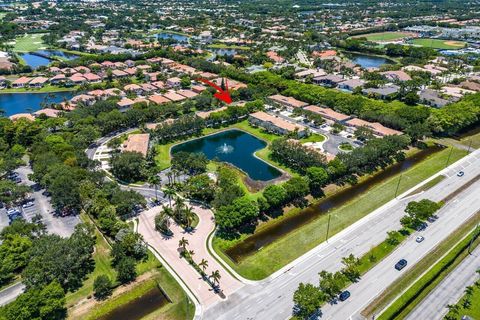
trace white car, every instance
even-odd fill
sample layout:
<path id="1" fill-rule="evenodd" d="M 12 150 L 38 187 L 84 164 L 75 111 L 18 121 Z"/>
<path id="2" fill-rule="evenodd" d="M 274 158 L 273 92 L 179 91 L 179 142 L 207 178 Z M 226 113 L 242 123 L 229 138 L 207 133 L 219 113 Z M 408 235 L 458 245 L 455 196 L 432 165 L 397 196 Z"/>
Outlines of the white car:
<path id="1" fill-rule="evenodd" d="M 24 209 L 27 208 L 34 206 L 34 203 L 33 202 L 29 202 L 22 205 L 22 206 Z"/>
<path id="2" fill-rule="evenodd" d="M 419 243 L 423 241 L 424 241 L 425 238 L 423 236 L 419 236 L 416 238 L 416 242 Z"/>

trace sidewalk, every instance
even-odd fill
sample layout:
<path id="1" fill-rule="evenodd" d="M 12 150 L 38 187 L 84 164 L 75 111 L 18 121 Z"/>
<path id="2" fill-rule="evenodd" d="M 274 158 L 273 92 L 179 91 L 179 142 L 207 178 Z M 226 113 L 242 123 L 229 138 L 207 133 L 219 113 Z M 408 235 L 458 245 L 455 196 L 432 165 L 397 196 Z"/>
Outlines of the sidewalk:
<path id="1" fill-rule="evenodd" d="M 208 267 L 205 272 L 210 275 L 212 271 L 219 270 L 221 277 L 220 282 L 220 287 L 226 297 L 243 286 L 241 282 L 236 279 L 225 270 L 208 251 L 206 245 L 208 236 L 214 230 L 215 225 L 212 219 L 213 215 L 209 209 L 201 208 L 200 206 L 190 204 L 199 218 L 199 222 L 193 233 L 187 233 L 179 226 L 173 223 L 170 228 L 174 235 L 170 238 L 163 237 L 154 227 L 154 217 L 161 209 L 161 207 L 156 207 L 142 213 L 139 218 L 138 232 L 143 235 L 145 241 L 155 249 L 163 257 L 194 293 L 201 305 L 206 308 L 214 303 L 224 300 L 219 295 L 214 293 L 211 287 L 204 281 L 193 267 L 189 265 L 187 261 L 179 256 L 178 247 L 179 240 L 183 237 L 188 240 L 189 244 L 187 248 L 195 252 L 193 258 L 197 263 L 204 259 L 208 260 Z"/>

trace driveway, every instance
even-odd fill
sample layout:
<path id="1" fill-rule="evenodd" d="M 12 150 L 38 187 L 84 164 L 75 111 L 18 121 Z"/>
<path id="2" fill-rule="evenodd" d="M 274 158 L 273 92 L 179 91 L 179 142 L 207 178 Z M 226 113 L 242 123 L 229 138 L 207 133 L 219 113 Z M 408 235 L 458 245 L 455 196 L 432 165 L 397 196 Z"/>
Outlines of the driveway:
<path id="1" fill-rule="evenodd" d="M 219 295 L 214 293 L 209 284 L 202 279 L 197 271 L 192 268 L 185 259 L 181 258 L 178 249 L 179 240 L 183 237 L 190 242 L 186 249 L 195 251 L 193 258 L 197 263 L 204 259 L 208 260 L 208 266 L 205 272 L 208 276 L 212 271 L 219 270 L 221 277 L 219 283 L 224 295 L 227 297 L 244 285 L 227 272 L 208 251 L 206 245 L 208 236 L 214 229 L 213 213 L 208 209 L 190 203 L 199 218 L 199 223 L 192 233 L 185 232 L 181 227 L 174 223 L 172 223 L 170 228 L 174 235 L 169 238 L 163 237 L 154 227 L 154 217 L 161 209 L 161 207 L 156 207 L 143 212 L 139 216 L 138 232 L 143 235 L 145 241 L 153 247 L 164 258 L 180 277 L 189 287 L 195 295 L 203 307 L 207 307 L 217 302 L 225 300 Z"/>

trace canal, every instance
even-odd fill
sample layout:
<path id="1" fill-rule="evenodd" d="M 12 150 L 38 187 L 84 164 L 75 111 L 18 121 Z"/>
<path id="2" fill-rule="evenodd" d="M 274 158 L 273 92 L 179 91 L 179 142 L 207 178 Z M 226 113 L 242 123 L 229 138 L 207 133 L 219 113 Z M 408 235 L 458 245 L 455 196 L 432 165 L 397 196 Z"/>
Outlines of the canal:
<path id="1" fill-rule="evenodd" d="M 287 217 L 268 228 L 263 229 L 253 234 L 229 249 L 225 250 L 226 255 L 230 257 L 234 262 L 239 263 L 239 262 L 292 231 L 306 224 L 327 213 L 334 208 L 338 208 L 377 185 L 421 162 L 431 155 L 442 150 L 443 146 L 434 146 L 421 151 L 401 162 L 395 164 L 380 172 L 372 177 L 357 184 L 344 189 L 332 195 L 317 202 L 302 210 L 297 214 Z"/>

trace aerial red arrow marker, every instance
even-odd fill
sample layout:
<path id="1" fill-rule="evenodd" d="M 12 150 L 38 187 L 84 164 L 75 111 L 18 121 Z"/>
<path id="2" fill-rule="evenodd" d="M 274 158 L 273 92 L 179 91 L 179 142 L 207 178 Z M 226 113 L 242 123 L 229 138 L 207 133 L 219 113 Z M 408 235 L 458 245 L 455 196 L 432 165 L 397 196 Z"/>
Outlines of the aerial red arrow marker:
<path id="1" fill-rule="evenodd" d="M 198 80 L 216 89 L 218 92 L 214 94 L 214 97 L 226 103 L 226 104 L 230 104 L 232 101 L 231 97 L 228 91 L 228 83 L 226 78 L 225 81 L 225 90 L 224 90 L 219 86 L 213 82 L 206 79 L 200 78 Z"/>

